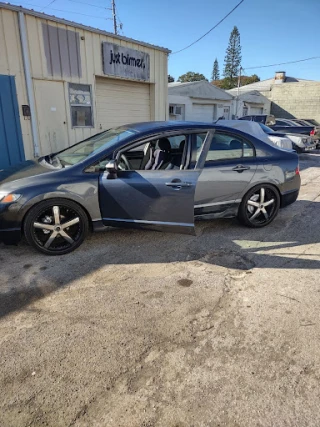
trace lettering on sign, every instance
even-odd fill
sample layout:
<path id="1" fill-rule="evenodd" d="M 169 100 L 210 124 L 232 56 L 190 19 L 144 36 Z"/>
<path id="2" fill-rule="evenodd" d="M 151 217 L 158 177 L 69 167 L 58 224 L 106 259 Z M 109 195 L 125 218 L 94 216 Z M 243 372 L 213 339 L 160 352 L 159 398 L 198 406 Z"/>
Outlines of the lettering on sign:
<path id="1" fill-rule="evenodd" d="M 141 80 L 148 81 L 150 77 L 150 57 L 147 53 L 106 42 L 102 43 L 103 65 L 104 74 Z"/>

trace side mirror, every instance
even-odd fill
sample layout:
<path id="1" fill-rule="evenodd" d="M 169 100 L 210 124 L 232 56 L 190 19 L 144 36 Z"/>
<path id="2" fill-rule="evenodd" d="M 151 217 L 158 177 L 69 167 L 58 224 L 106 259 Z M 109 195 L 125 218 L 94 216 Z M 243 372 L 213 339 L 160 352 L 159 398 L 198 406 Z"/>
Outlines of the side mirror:
<path id="1" fill-rule="evenodd" d="M 107 179 L 113 179 L 117 178 L 118 166 L 116 160 L 111 160 L 106 164 L 105 169 L 108 173 Z"/>

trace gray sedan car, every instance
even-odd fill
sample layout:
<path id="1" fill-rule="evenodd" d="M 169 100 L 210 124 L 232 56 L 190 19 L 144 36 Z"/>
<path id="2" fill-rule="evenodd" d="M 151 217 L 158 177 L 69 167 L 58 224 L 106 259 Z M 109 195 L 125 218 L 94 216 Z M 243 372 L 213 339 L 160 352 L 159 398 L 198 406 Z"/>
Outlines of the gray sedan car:
<path id="1" fill-rule="evenodd" d="M 295 153 L 282 150 L 267 144 L 252 136 L 235 129 L 211 124 L 188 122 L 149 122 L 128 125 L 108 130 L 57 153 L 28 161 L 0 172 L 0 240 L 8 244 L 16 244 L 24 234 L 28 243 L 41 252 L 51 255 L 59 255 L 71 252 L 81 244 L 90 230 L 99 231 L 109 226 L 139 228 L 186 233 L 194 233 L 194 217 L 207 219 L 237 217 L 241 223 L 251 227 L 262 227 L 274 220 L 279 209 L 294 202 L 298 196 L 300 185 L 298 157 Z"/>

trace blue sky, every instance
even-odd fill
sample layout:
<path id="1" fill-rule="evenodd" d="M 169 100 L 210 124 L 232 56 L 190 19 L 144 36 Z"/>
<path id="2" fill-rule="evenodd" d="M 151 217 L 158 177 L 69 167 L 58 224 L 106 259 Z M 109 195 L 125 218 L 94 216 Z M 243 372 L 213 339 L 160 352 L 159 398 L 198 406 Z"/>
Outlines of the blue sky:
<path id="1" fill-rule="evenodd" d="M 203 74 L 210 80 L 214 58 L 218 59 L 221 72 L 231 30 L 235 24 L 240 31 L 242 51 L 242 65 L 245 69 L 249 67 L 279 63 L 307 58 L 320 55 L 320 0 L 245 0 L 221 25 L 198 43 L 181 53 L 169 55 L 169 73 L 176 78 L 188 71 L 195 71 Z M 168 48 L 173 52 L 181 49 L 192 42 L 210 29 L 237 4 L 240 0 L 170 0 L 116 0 L 118 15 L 123 25 L 122 35 Z M 112 32 L 113 27 L 111 10 L 103 9 L 111 6 L 111 0 L 20 0 L 12 3 Z M 256 73 L 262 79 L 271 78 L 276 70 L 286 71 L 289 76 L 315 80 L 320 80 L 320 58 L 311 61 L 259 69 L 246 70 L 245 74 L 250 75 Z"/>

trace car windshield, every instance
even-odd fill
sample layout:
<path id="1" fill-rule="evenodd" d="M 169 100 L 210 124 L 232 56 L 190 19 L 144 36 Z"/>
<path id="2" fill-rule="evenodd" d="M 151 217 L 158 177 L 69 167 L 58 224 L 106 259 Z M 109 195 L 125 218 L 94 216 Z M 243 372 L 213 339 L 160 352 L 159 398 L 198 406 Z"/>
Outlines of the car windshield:
<path id="1" fill-rule="evenodd" d="M 275 132 L 270 128 L 262 123 L 259 123 L 259 124 L 262 129 L 266 134 L 271 134 Z"/>
<path id="2" fill-rule="evenodd" d="M 138 132 L 134 130 L 121 127 L 113 128 L 101 133 L 96 135 L 65 150 L 57 154 L 52 160 L 58 160 L 62 166 L 67 166 L 74 165 L 84 160 L 105 149 L 110 149 L 114 146 L 119 142 Z"/>
<path id="3" fill-rule="evenodd" d="M 311 125 L 314 126 L 319 126 L 319 124 L 316 120 L 312 119 L 306 119 L 306 122 Z"/>

